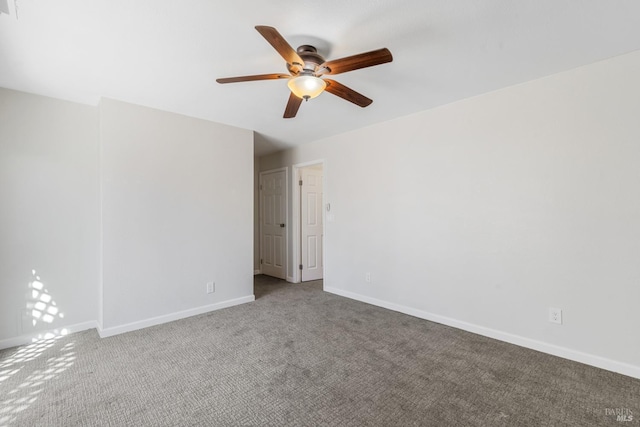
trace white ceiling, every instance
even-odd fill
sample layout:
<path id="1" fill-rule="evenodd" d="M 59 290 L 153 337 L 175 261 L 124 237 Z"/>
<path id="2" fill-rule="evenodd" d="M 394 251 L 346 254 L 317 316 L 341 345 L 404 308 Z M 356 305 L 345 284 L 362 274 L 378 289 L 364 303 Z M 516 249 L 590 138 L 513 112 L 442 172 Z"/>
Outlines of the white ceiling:
<path id="1" fill-rule="evenodd" d="M 103 96 L 250 129 L 257 133 L 256 151 L 259 155 L 426 109 L 640 49 L 640 0 L 363 0 L 319 1 L 301 0 L 248 0 L 226 1 L 202 0 L 8 0 L 10 14 L 0 14 L 0 86 L 94 105 Z M 302 105 L 296 119 L 281 119 L 289 95 L 285 80 L 265 81 L 218 85 L 214 78 L 251 74 L 287 73 L 284 61 L 253 27 L 257 25 L 275 26 L 294 48 L 302 44 L 314 44 L 327 59 L 335 59 L 387 46 L 395 57 L 392 63 L 333 76 L 338 81 L 375 100 L 371 106 L 363 109 L 327 93 Z"/>

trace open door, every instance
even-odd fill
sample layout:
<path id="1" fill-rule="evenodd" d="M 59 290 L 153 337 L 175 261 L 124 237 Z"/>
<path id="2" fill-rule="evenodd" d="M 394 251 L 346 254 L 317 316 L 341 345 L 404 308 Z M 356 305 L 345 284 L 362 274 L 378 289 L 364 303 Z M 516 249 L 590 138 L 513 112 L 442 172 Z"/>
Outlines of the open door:
<path id="1" fill-rule="evenodd" d="M 286 221 L 286 208 L 287 204 L 286 183 L 286 170 L 278 170 L 260 173 L 260 261 L 262 274 L 284 279 L 286 278 Z"/>
<path id="2" fill-rule="evenodd" d="M 300 262 L 301 274 L 301 281 L 305 281 L 318 280 L 323 278 L 323 237 L 324 233 L 323 216 L 323 172 L 322 165 L 316 165 L 299 169 L 300 173 L 300 222 L 301 228 L 300 232 L 301 258 Z"/>

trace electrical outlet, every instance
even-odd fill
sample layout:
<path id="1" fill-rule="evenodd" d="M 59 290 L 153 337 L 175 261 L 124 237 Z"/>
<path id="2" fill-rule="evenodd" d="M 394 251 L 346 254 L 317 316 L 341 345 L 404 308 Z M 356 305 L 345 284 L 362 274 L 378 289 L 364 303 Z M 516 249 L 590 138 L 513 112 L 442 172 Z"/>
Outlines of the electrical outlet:
<path id="1" fill-rule="evenodd" d="M 550 307 L 549 310 L 549 322 L 558 324 L 562 324 L 562 311 L 560 308 L 556 308 Z"/>
<path id="2" fill-rule="evenodd" d="M 371 273 L 367 272 L 365 275 L 365 282 L 370 283 L 371 283 Z"/>
<path id="3" fill-rule="evenodd" d="M 206 286 L 206 291 L 208 294 L 216 292 L 215 291 L 215 282 L 208 282 Z"/>

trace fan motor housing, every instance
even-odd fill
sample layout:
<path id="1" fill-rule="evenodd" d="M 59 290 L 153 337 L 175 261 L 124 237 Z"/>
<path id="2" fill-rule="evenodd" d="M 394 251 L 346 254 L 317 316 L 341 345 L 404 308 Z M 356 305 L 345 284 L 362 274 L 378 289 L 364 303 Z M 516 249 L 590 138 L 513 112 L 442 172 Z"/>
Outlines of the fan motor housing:
<path id="1" fill-rule="evenodd" d="M 320 65 L 327 61 L 319 54 L 314 46 L 308 45 L 302 45 L 297 48 L 297 52 L 300 57 L 304 62 L 304 64 L 302 72 L 310 72 L 315 73 Z M 292 67 L 287 63 L 287 68 L 291 74 L 296 75 L 300 73 L 292 69 Z"/>

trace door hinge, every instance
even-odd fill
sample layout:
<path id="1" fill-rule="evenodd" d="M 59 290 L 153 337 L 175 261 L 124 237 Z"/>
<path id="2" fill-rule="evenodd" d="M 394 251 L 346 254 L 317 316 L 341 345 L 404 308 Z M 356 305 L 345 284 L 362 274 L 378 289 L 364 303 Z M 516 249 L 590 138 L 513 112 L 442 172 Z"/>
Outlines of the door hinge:
<path id="1" fill-rule="evenodd" d="M 260 185 L 259 188 L 261 190 L 263 190 L 263 185 Z"/>
<path id="2" fill-rule="evenodd" d="M 303 180 L 299 180 L 299 185 L 302 186 L 303 184 Z"/>
<path id="3" fill-rule="evenodd" d="M 299 266 L 300 271 L 301 270 L 303 270 L 303 266 L 301 263 Z"/>
<path id="4" fill-rule="evenodd" d="M 263 259 L 260 259 L 260 264 L 263 264 Z"/>

